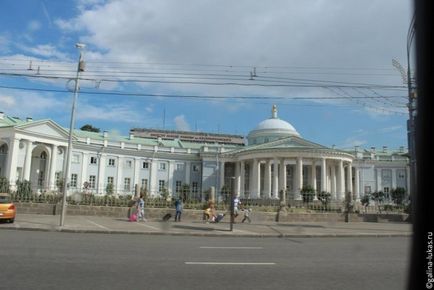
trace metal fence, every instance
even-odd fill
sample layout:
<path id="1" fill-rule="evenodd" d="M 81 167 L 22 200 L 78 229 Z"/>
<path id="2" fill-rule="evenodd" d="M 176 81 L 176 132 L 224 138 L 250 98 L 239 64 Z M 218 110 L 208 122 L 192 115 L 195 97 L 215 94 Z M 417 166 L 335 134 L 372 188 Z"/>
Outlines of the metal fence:
<path id="1" fill-rule="evenodd" d="M 277 199 L 252 199 L 247 198 L 240 199 L 242 207 L 251 208 L 256 211 L 271 212 L 277 212 L 283 207 L 292 212 L 298 213 L 307 212 L 313 213 L 342 212 L 349 210 L 356 213 L 386 213 L 404 213 L 409 211 L 408 205 L 382 204 L 372 204 L 366 207 L 358 203 L 351 205 L 351 208 L 346 208 L 346 204 L 342 202 L 332 202 L 325 204 L 319 201 L 304 202 L 301 200 L 290 200 L 283 204 Z M 135 200 L 132 195 L 97 195 L 88 193 L 78 192 L 67 197 L 67 203 L 73 205 L 109 206 L 120 207 L 129 207 L 135 204 Z M 62 201 L 63 195 L 54 193 L 42 194 L 22 194 L 15 192 L 11 194 L 13 201 L 27 203 L 43 203 L 56 204 Z M 145 198 L 145 207 L 150 208 L 173 208 L 175 199 L 153 198 Z M 185 209 L 192 209 L 201 210 L 207 208 L 210 202 L 199 199 L 186 199 L 183 204 Z M 217 210 L 226 211 L 230 208 L 230 200 L 217 200 L 214 204 Z"/>

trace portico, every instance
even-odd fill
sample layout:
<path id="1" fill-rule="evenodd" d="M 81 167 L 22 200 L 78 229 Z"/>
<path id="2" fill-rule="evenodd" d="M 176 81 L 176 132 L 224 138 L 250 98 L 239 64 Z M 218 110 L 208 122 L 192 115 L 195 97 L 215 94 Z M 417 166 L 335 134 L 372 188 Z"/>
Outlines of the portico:
<path id="1" fill-rule="evenodd" d="M 249 145 L 244 148 L 221 154 L 220 175 L 220 184 L 232 187 L 227 181 L 231 179 L 236 180 L 236 187 L 232 188 L 238 196 L 257 199 L 262 198 L 278 199 L 283 192 L 282 199 L 290 198 L 296 200 L 302 200 L 301 192 L 303 188 L 309 187 L 318 192 L 330 192 L 334 200 L 343 200 L 347 192 L 353 193 L 354 198 L 359 199 L 358 187 L 353 186 L 353 170 L 352 163 L 354 157 L 346 152 L 323 146 L 304 139 L 300 135 L 290 123 L 277 118 L 277 108 L 273 106 L 271 118 L 263 121 L 253 130 L 249 133 L 248 138 Z M 225 165 L 234 167 L 233 175 L 228 174 L 224 171 Z"/>

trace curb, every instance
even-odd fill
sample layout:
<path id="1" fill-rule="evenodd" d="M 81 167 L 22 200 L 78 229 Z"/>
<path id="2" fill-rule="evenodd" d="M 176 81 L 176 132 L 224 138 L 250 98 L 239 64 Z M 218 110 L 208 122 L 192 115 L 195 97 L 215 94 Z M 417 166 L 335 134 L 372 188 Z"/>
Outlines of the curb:
<path id="1" fill-rule="evenodd" d="M 159 235 L 164 236 L 186 236 L 209 237 L 228 237 L 235 238 L 233 237 L 256 238 L 330 238 L 369 237 L 379 237 L 377 238 L 387 237 L 391 238 L 396 237 L 412 237 L 413 233 L 353 233 L 349 234 L 345 233 L 339 234 L 334 233 L 318 234 L 286 234 L 282 233 L 270 234 L 242 234 L 228 232 L 226 233 L 207 233 L 185 232 L 165 232 L 161 231 L 153 232 L 128 231 L 114 230 L 96 230 L 74 229 L 62 228 L 58 225 L 57 227 L 47 228 L 19 227 L 2 227 L 0 230 L 32 231 L 51 232 L 76 233 L 99 234 L 111 234 L 144 235 L 148 235 L 155 236 Z"/>

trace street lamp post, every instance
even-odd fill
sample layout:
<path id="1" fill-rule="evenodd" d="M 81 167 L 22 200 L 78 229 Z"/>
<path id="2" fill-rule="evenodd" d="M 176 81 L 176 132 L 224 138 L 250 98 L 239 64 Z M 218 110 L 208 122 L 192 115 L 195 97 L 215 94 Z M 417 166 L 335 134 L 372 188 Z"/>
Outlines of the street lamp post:
<path id="1" fill-rule="evenodd" d="M 416 189 L 416 163 L 415 140 L 415 129 L 416 107 L 416 87 L 413 80 L 411 73 L 411 48 L 415 33 L 414 24 L 415 26 L 415 16 L 414 14 L 408 30 L 407 37 L 407 45 L 406 49 L 407 63 L 407 70 L 403 68 L 401 64 L 397 60 L 392 60 L 393 65 L 401 74 L 403 81 L 408 87 L 408 106 L 409 118 L 407 122 L 407 131 L 408 145 L 410 164 L 410 187 L 409 191 L 414 198 Z"/>
<path id="2" fill-rule="evenodd" d="M 75 84 L 73 94 L 71 114 L 69 135 L 67 153 L 66 167 L 64 179 L 63 191 L 62 208 L 60 220 L 60 226 L 63 226 L 65 218 L 67 205 L 67 194 L 68 188 L 70 181 L 70 167 L 72 152 L 72 144 L 73 132 L 75 124 L 75 109 L 79 91 L 79 77 L 81 72 L 84 71 L 84 63 L 81 50 L 86 46 L 77 42 L 76 47 L 80 51 L 79 58 L 75 80 Z"/>
<path id="3" fill-rule="evenodd" d="M 234 216 L 234 201 L 235 197 L 233 187 L 233 181 L 235 178 L 236 177 L 231 177 L 230 180 L 230 200 L 230 231 L 233 231 L 233 226 L 235 217 Z"/>
<path id="4" fill-rule="evenodd" d="M 411 72 L 411 48 L 415 33 L 414 24 L 415 26 L 415 14 L 414 14 L 410 24 L 407 36 L 407 77 L 408 95 L 409 101 L 408 108 L 409 112 L 408 129 L 408 140 L 410 160 L 410 192 L 414 198 L 416 191 L 416 162 L 415 137 L 415 128 L 416 106 L 416 89 L 413 83 Z"/>

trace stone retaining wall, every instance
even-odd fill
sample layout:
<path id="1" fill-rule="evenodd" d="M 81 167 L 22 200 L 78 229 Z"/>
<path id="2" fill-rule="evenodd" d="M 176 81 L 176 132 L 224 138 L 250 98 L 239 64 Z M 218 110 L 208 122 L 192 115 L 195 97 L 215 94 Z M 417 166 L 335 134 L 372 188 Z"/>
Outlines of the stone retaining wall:
<path id="1" fill-rule="evenodd" d="M 281 212 L 278 214 L 275 212 L 258 212 L 253 211 L 250 216 L 253 221 L 262 222 L 275 222 L 277 217 L 279 222 L 345 222 L 345 214 L 341 213 L 301 213 Z M 68 205 L 67 210 L 67 215 L 102 216 L 121 218 L 127 218 L 129 208 L 125 207 L 97 206 L 75 205 Z M 23 213 L 34 214 L 57 215 L 61 213 L 61 204 L 29 203 L 24 203 L 16 202 L 17 214 Z M 408 218 L 408 214 L 354 214 L 349 214 L 349 221 L 356 222 L 406 222 Z M 173 218 L 176 210 L 167 208 L 145 208 L 145 217 L 150 220 L 161 220 L 166 213 L 171 213 Z M 202 220 L 202 210 L 183 210 L 182 219 L 187 220 Z M 242 214 L 235 220 L 241 222 Z"/>

